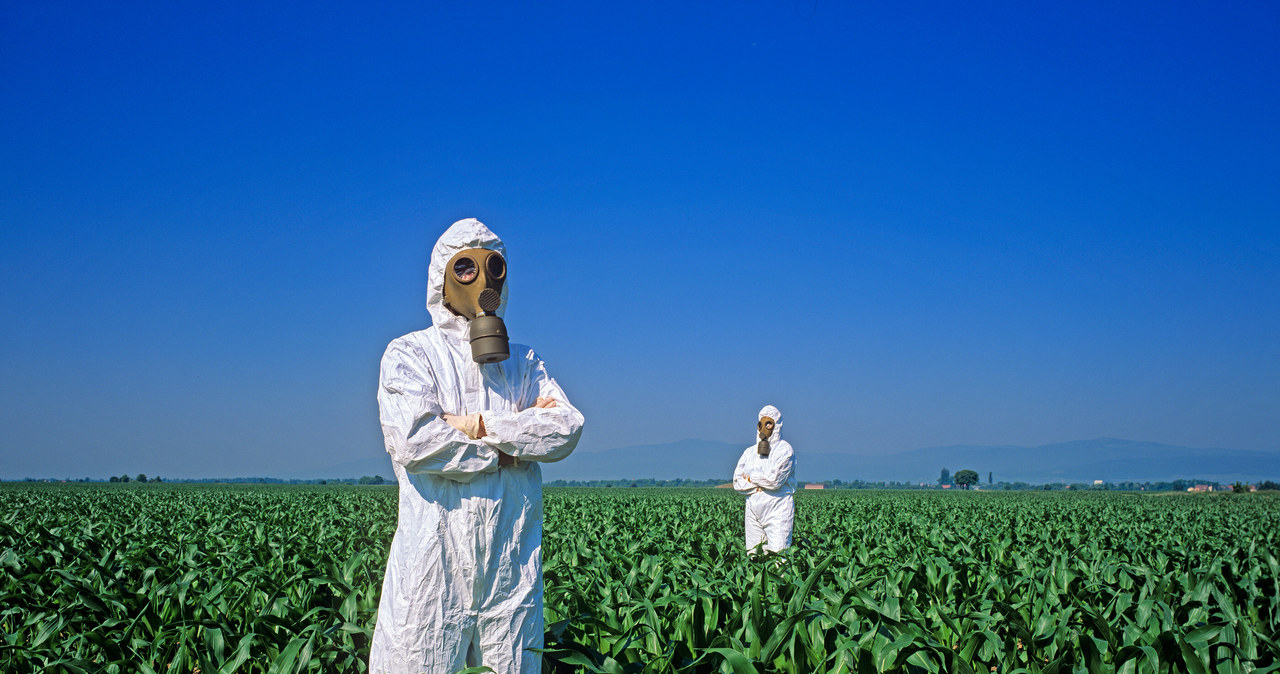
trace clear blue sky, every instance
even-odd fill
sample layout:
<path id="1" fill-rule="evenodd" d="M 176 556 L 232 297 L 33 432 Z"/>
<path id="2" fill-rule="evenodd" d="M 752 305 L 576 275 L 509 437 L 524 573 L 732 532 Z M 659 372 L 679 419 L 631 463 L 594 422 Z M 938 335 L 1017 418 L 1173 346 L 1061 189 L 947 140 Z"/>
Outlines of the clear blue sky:
<path id="1" fill-rule="evenodd" d="M 535 346 L 588 420 L 583 452 L 688 438 L 749 442 L 760 405 L 778 404 L 796 449 L 872 453 L 956 443 L 1027 445 L 1108 436 L 1201 447 L 1280 450 L 1280 3 L 911 3 L 774 1 L 695 3 L 408 3 L 390 8 L 341 3 L 5 3 L 0 9 L 0 286 L 0 477 L 154 474 L 177 477 L 278 474 L 381 453 L 375 394 L 378 361 L 388 340 L 426 325 L 425 272 L 430 245 L 454 219 L 477 216 L 505 239 L 511 256 L 508 325 L 515 340 Z"/>

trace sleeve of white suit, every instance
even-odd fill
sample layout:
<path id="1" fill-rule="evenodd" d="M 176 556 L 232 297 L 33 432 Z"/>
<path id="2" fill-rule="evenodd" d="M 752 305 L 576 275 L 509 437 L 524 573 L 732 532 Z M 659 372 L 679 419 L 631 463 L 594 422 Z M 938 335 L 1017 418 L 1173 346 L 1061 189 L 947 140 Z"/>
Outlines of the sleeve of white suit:
<path id="1" fill-rule="evenodd" d="M 461 482 L 469 482 L 475 475 L 498 465 L 498 455 L 481 441 L 471 439 L 445 421 L 429 373 L 422 371 L 423 361 L 409 356 L 404 345 L 397 341 L 389 346 L 382 360 L 378 396 L 380 417 L 386 448 L 393 461 L 412 473 L 430 473 Z"/>
<path id="2" fill-rule="evenodd" d="M 584 425 L 584 416 L 568 400 L 562 389 L 547 373 L 544 363 L 533 353 L 528 356 L 534 361 L 530 368 L 531 383 L 536 385 L 536 397 L 550 398 L 556 400 L 556 406 L 549 408 L 530 407 L 521 411 L 487 411 L 482 413 L 486 435 L 480 440 L 490 447 L 523 460 L 543 462 L 555 462 L 567 457 L 578 444 Z"/>
<path id="3" fill-rule="evenodd" d="M 772 454 L 766 468 L 751 477 L 754 483 L 767 491 L 774 491 L 781 488 L 790 478 L 794 468 L 794 456 L 789 444 L 782 443 Z"/>
<path id="4" fill-rule="evenodd" d="M 733 478 L 733 486 L 736 491 L 743 493 L 749 494 L 754 491 L 757 487 L 745 478 L 747 455 L 745 451 L 737 465 Z"/>

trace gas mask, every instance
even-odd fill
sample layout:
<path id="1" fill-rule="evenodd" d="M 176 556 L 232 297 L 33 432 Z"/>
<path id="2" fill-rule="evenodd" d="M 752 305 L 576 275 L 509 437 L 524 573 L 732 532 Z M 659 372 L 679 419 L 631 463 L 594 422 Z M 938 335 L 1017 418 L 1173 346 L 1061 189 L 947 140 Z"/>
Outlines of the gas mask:
<path id="1" fill-rule="evenodd" d="M 757 451 L 760 456 L 767 457 L 770 451 L 770 444 L 769 440 L 775 428 L 775 421 L 770 417 L 767 416 L 760 419 L 757 426 L 759 437 L 759 441 L 757 445 Z"/>
<path id="2" fill-rule="evenodd" d="M 501 302 L 501 293 L 506 274 L 506 262 L 500 253 L 486 249 L 474 248 L 461 251 L 452 257 L 445 266 L 445 279 L 443 293 L 443 303 L 451 312 L 468 320 L 473 361 L 482 364 L 501 362 L 509 357 L 508 335 L 503 320 L 495 314 Z"/>

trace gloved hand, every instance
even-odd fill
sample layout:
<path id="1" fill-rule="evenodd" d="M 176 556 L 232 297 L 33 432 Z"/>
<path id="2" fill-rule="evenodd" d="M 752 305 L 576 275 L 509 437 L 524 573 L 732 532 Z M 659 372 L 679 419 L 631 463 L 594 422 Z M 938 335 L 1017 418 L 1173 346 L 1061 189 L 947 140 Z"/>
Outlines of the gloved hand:
<path id="1" fill-rule="evenodd" d="M 445 414 L 441 417 L 454 428 L 465 434 L 472 439 L 478 439 L 484 437 L 486 433 L 484 428 L 483 419 L 480 413 L 473 413 L 468 415 L 455 415 Z"/>

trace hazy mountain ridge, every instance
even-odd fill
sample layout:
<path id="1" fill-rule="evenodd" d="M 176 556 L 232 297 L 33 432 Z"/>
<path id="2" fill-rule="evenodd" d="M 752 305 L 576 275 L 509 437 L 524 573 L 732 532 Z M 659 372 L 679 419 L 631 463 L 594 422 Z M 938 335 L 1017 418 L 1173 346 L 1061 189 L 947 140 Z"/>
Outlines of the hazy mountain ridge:
<path id="1" fill-rule="evenodd" d="M 694 439 L 685 439 L 670 443 L 635 446 L 595 452 L 576 452 L 564 461 L 543 466 L 543 480 L 565 479 L 572 480 L 643 478 L 664 479 L 707 479 L 723 477 L 728 482 L 738 459 L 746 445 Z"/>
<path id="2" fill-rule="evenodd" d="M 1156 481 L 1178 479 L 1202 479 L 1222 482 L 1280 479 L 1280 453 L 1216 448 L 1202 449 L 1110 438 L 1044 444 L 1036 447 L 963 445 L 924 448 L 895 453 L 865 454 L 797 449 L 797 477 L 802 481 L 843 480 L 935 482 L 944 466 L 953 473 L 964 468 L 978 471 L 984 484 L 990 472 L 996 481 L 1029 482 Z M 728 481 L 745 444 L 686 439 L 674 442 L 636 446 L 599 451 L 578 451 L 562 462 L 543 465 L 544 480 L 639 479 L 722 479 Z M 311 479 L 372 475 L 393 476 L 389 456 L 382 454 L 283 477 Z"/>
<path id="3" fill-rule="evenodd" d="M 932 472 L 918 477 L 923 481 L 934 481 L 943 466 L 951 470 L 970 469 L 978 471 L 984 483 L 990 471 L 996 480 L 1029 482 L 1154 481 L 1191 478 L 1222 481 L 1271 479 L 1280 474 L 1280 453 L 1214 448 L 1196 448 L 1112 438 L 1100 438 L 1047 444 L 1034 447 L 959 445 L 919 449 L 885 456 L 875 464 L 876 474 L 862 479 L 884 480 L 903 473 L 905 467 L 914 466 L 913 475 L 932 467 Z M 904 476 L 895 479 L 918 479 Z"/>
<path id="4" fill-rule="evenodd" d="M 953 472 L 969 468 L 980 473 L 984 484 L 990 472 L 996 480 L 1032 482 L 1153 481 L 1191 478 L 1222 481 L 1269 479 L 1280 477 L 1280 453 L 1213 448 L 1203 449 L 1111 438 L 1045 444 L 1037 447 L 961 445 L 928 448 L 881 454 L 797 450 L 797 476 L 801 481 L 844 480 L 935 482 L 944 466 Z M 702 479 L 723 477 L 727 482 L 744 445 L 688 439 L 672 443 L 622 448 L 597 452 L 577 452 L 563 463 L 544 466 L 545 479 L 676 478 Z"/>

